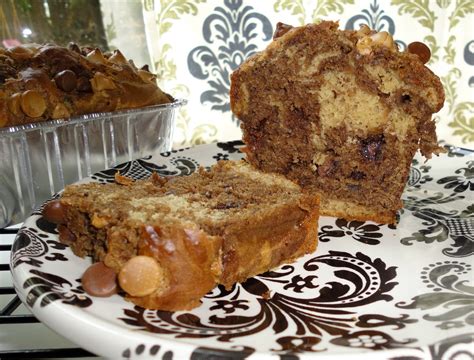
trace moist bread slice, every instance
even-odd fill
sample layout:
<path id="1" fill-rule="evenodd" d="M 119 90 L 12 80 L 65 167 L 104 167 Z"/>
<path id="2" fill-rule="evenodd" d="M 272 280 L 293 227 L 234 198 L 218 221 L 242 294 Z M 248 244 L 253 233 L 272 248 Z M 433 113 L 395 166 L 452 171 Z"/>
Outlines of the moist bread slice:
<path id="1" fill-rule="evenodd" d="M 118 277 L 120 286 L 129 300 L 142 307 L 172 311 L 189 309 L 199 305 L 199 299 L 219 283 L 228 288 L 237 283 L 316 250 L 317 240 L 319 196 L 303 194 L 299 186 L 280 175 L 262 173 L 243 161 L 222 161 L 207 171 L 203 169 L 187 177 L 162 178 L 155 175 L 145 181 L 134 181 L 120 176 L 116 177 L 117 183 L 104 185 L 95 183 L 68 186 L 57 202 L 47 204 L 43 213 L 46 218 L 58 224 L 61 241 L 69 245 L 77 256 L 92 256 L 94 261 L 103 263 L 100 273 L 82 280 L 87 292 L 89 282 L 103 277 L 103 269 L 111 269 Z M 99 294 L 104 290 L 100 288 L 90 291 Z"/>
<path id="2" fill-rule="evenodd" d="M 441 109 L 444 101 L 444 91 L 439 78 L 431 72 L 415 54 L 399 51 L 390 34 L 383 32 L 377 33 L 364 26 L 359 31 L 339 30 L 337 22 L 325 22 L 298 27 L 279 24 L 273 40 L 266 49 L 245 61 L 231 76 L 230 98 L 232 111 L 240 119 L 248 161 L 261 170 L 283 174 L 309 191 L 321 194 L 321 214 L 361 220 L 391 223 L 396 222 L 396 212 L 403 205 L 400 199 L 407 179 L 412 159 L 418 148 L 426 158 L 443 151 L 438 145 L 432 115 Z"/>

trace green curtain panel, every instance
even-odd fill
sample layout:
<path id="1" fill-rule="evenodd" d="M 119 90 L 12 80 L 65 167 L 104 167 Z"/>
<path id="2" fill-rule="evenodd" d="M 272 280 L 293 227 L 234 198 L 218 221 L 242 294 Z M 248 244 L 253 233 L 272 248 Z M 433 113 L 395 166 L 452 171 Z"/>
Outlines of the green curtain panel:
<path id="1" fill-rule="evenodd" d="M 146 40 L 139 41 L 138 45 L 147 48 L 152 66 L 159 76 L 160 86 L 176 97 L 189 99 L 189 105 L 178 114 L 174 143 L 178 146 L 241 138 L 238 120 L 230 113 L 229 96 L 229 75 L 243 60 L 265 47 L 271 40 L 276 23 L 280 21 L 292 25 L 300 25 L 325 19 L 338 20 L 341 28 L 356 29 L 365 24 L 379 31 L 389 31 L 403 51 L 411 41 L 422 41 L 431 48 L 432 56 L 428 65 L 442 80 L 446 93 L 445 107 L 436 116 L 439 140 L 452 145 L 474 148 L 474 0 L 466 0 L 259 0 L 145 0 L 141 3 Z M 127 21 L 115 18 L 115 27 L 125 26 Z"/>

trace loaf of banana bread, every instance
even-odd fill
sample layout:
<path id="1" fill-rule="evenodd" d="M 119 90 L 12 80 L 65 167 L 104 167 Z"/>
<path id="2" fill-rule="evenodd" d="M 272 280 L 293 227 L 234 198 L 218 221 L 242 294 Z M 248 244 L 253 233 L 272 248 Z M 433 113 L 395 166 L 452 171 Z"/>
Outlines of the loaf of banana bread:
<path id="1" fill-rule="evenodd" d="M 321 194 L 321 214 L 364 220 L 393 223 L 398 209 L 402 206 L 401 195 L 407 179 L 412 159 L 418 148 L 426 158 L 443 150 L 438 146 L 432 114 L 440 110 L 444 101 L 444 92 L 440 79 L 423 64 L 430 58 L 429 49 L 421 43 L 411 44 L 408 51 L 401 52 L 389 33 L 372 31 L 365 25 L 359 31 L 339 30 L 337 22 L 324 22 L 298 27 L 279 24 L 273 40 L 266 49 L 246 60 L 231 76 L 230 100 L 233 113 L 240 119 L 248 162 L 264 171 L 280 173 L 297 182 L 307 190 Z"/>
<path id="2" fill-rule="evenodd" d="M 128 60 L 117 49 L 112 53 L 103 53 L 97 48 L 81 47 L 71 43 L 68 48 L 49 44 L 41 45 L 33 44 L 17 46 L 9 49 L 0 48 L 0 128 L 55 119 L 66 119 L 72 116 L 93 113 L 135 108 L 172 102 L 172 98 L 158 88 L 155 77 L 147 68 L 137 69 L 133 62 Z"/>
<path id="3" fill-rule="evenodd" d="M 222 161 L 207 171 L 203 169 L 187 177 L 162 178 L 156 175 L 146 180 L 135 181 L 116 175 L 116 183 L 103 185 L 96 183 L 68 186 L 59 200 L 47 204 L 42 212 L 45 218 L 57 224 L 61 241 L 68 244 L 77 256 L 91 256 L 96 263 L 87 270 L 82 279 L 84 288 L 92 295 L 107 296 L 118 290 L 125 292 L 127 298 L 141 307 L 173 311 L 198 307 L 200 298 L 220 283 L 229 289 L 233 284 L 293 260 L 316 249 L 317 240 L 319 197 L 303 193 L 298 185 L 279 175 L 261 173 L 245 162 Z"/>

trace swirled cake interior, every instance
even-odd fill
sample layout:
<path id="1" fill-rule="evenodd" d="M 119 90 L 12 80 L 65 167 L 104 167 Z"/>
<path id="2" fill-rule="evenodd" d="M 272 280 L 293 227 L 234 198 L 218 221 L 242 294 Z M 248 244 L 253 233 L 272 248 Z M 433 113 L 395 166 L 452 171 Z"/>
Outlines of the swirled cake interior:
<path id="1" fill-rule="evenodd" d="M 363 26 L 359 31 L 339 30 L 336 22 L 323 22 L 294 28 L 280 23 L 273 40 L 266 49 L 245 61 L 231 76 L 231 108 L 241 123 L 248 161 L 263 171 L 280 173 L 309 190 L 321 194 L 321 213 L 353 219 L 394 222 L 397 209 L 401 207 L 401 195 L 407 179 L 412 158 L 418 149 L 427 157 L 439 152 L 432 114 L 440 110 L 445 98 L 440 80 L 423 63 L 418 55 L 401 51 L 388 33 L 373 31 Z"/>

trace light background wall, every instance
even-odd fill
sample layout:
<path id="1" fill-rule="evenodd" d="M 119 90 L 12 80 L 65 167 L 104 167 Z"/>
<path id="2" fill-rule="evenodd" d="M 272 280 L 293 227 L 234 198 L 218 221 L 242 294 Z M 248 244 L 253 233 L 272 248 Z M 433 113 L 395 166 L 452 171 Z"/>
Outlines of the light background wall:
<path id="1" fill-rule="evenodd" d="M 474 148 L 474 0 L 252 0 L 164 0 L 124 1 L 103 0 L 104 20 L 106 27 L 113 15 L 116 34 L 123 30 L 133 35 L 134 41 L 127 45 L 117 36 L 110 42 L 120 48 L 130 57 L 144 57 L 142 49 L 147 50 L 152 67 L 158 74 L 161 88 L 177 97 L 187 98 L 189 102 L 186 108 L 181 110 L 178 116 L 174 142 L 178 146 L 236 139 L 241 137 L 238 121 L 232 115 L 229 108 L 229 75 L 246 57 L 263 48 L 270 42 L 277 21 L 293 25 L 299 25 L 324 19 L 338 20 L 341 28 L 358 28 L 363 23 L 379 31 L 389 31 L 398 42 L 402 50 L 412 41 L 423 41 L 431 48 L 432 57 L 428 65 L 442 80 L 446 91 L 445 107 L 436 116 L 439 139 L 453 145 Z M 137 19 L 137 6 L 142 7 L 143 19 Z M 124 3 L 128 3 L 129 11 L 124 10 Z"/>

